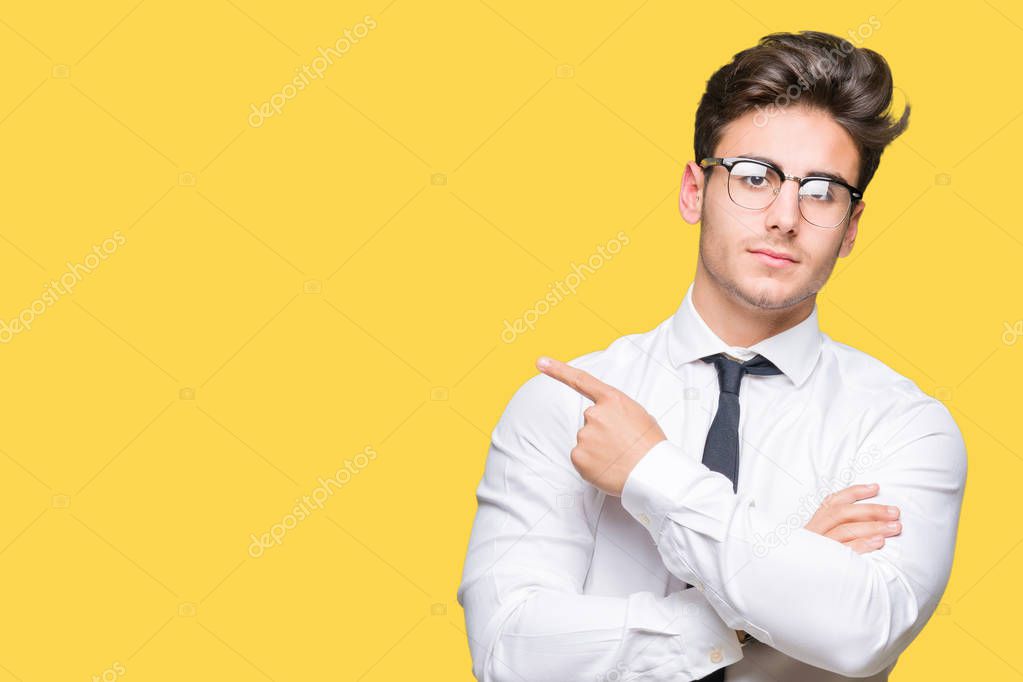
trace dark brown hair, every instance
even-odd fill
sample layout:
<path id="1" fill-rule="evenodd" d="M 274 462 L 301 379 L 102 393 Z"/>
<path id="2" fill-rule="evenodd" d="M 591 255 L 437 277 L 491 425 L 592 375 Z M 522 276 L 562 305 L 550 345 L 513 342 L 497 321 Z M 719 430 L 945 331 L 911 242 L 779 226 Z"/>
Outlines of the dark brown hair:
<path id="1" fill-rule="evenodd" d="M 785 106 L 805 106 L 827 112 L 849 133 L 859 149 L 860 170 L 856 185 L 863 191 L 876 171 L 884 148 L 907 128 L 910 109 L 908 102 L 898 121 L 889 114 L 893 88 L 891 71 L 885 59 L 873 50 L 855 47 L 847 40 L 831 34 L 814 31 L 802 31 L 798 33 L 775 33 L 762 37 L 757 45 L 735 54 L 732 60 L 711 76 L 696 113 L 694 146 L 697 161 L 713 155 L 723 129 L 730 122 L 756 109 L 758 118 L 765 120 Z"/>

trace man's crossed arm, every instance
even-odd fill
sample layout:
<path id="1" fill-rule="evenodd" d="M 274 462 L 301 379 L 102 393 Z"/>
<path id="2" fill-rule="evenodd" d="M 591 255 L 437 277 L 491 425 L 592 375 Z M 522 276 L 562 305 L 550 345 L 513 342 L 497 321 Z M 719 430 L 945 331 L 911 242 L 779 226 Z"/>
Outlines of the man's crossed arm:
<path id="1" fill-rule="evenodd" d="M 858 484 L 829 497 L 806 526 L 765 556 L 752 555 L 751 532 L 773 530 L 778 522 L 764 517 L 742 493 L 736 496 L 727 477 L 711 471 L 665 439 L 653 418 L 631 399 L 575 367 L 553 362 L 539 368 L 557 381 L 536 375 L 514 395 L 495 430 L 477 497 L 479 504 L 457 598 L 465 610 L 474 673 L 480 680 L 588 680 L 629 671 L 651 680 L 698 679 L 743 657 L 733 632 L 743 628 L 765 643 L 803 662 L 850 676 L 865 676 L 889 666 L 929 618 L 948 578 L 965 473 L 965 450 L 957 429 L 942 406 L 917 415 L 914 429 L 903 429 L 891 455 L 874 473 L 886 504 L 858 504 L 879 490 Z M 623 506 L 650 530 L 665 567 L 679 578 L 700 587 L 663 596 L 647 591 L 616 598 L 582 593 L 594 545 L 596 511 L 607 493 L 622 495 Z M 883 528 L 898 501 L 906 531 L 886 546 L 882 537 L 899 533 Z M 585 397 L 591 399 L 581 430 L 577 420 Z M 571 449 L 571 466 L 563 459 Z"/>
<path id="2" fill-rule="evenodd" d="M 849 676 L 869 676 L 889 667 L 927 622 L 944 590 L 950 572 L 966 471 L 966 450 L 960 432 L 945 407 L 931 400 L 896 431 L 895 444 L 882 465 L 872 472 L 875 487 L 855 486 L 830 497 L 806 527 L 796 531 L 782 545 L 764 550 L 751 541 L 759 533 L 766 536 L 778 524 L 751 505 L 750 497 L 735 493 L 728 478 L 711 470 L 666 439 L 653 417 L 627 395 L 578 368 L 547 358 L 538 360 L 538 368 L 593 402 L 587 409 L 570 460 L 582 478 L 608 494 L 621 496 L 623 507 L 648 529 L 668 570 L 681 579 L 700 586 L 725 622 L 747 631 L 761 641 L 801 661 Z M 897 522 L 900 510 L 889 505 L 856 505 L 854 501 L 876 493 L 878 484 L 887 499 L 900 502 L 909 513 Z M 900 531 L 899 542 L 884 547 L 884 536 Z"/>

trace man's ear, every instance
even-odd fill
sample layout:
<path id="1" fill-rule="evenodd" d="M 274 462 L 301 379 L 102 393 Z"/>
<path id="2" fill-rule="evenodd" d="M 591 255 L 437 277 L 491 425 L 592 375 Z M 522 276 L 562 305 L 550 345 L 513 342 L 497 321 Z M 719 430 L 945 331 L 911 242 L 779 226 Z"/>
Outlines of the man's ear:
<path id="1" fill-rule="evenodd" d="M 680 193 L 679 204 L 680 213 L 685 221 L 690 224 L 696 224 L 700 220 L 704 195 L 704 171 L 695 161 L 690 161 L 685 166 Z"/>
<path id="2" fill-rule="evenodd" d="M 857 235 L 858 227 L 858 223 L 866 206 L 864 201 L 860 200 L 853 209 L 850 219 L 849 226 L 846 231 L 839 252 L 839 257 L 846 258 L 851 252 Z"/>

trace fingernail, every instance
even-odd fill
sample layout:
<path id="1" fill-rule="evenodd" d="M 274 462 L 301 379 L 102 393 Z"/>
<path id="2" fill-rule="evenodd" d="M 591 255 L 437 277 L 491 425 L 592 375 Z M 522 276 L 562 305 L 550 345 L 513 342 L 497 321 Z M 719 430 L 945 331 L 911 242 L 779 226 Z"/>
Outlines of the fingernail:
<path id="1" fill-rule="evenodd" d="M 545 369 L 550 363 L 550 358 L 546 356 L 541 356 L 537 362 L 537 367 L 541 369 Z"/>
<path id="2" fill-rule="evenodd" d="M 875 537 L 871 539 L 871 544 L 880 544 L 884 541 L 882 536 L 875 536 Z"/>
<path id="3" fill-rule="evenodd" d="M 887 512 L 890 516 L 897 517 L 899 512 L 899 511 L 896 507 L 892 506 L 888 506 L 887 508 Z"/>
<path id="4" fill-rule="evenodd" d="M 871 483 L 873 484 L 869 484 L 869 488 L 873 490 L 877 490 L 879 487 L 880 486 L 876 483 Z"/>
<path id="5" fill-rule="evenodd" d="M 890 522 L 886 524 L 886 527 L 891 530 L 897 530 L 901 527 L 899 522 Z"/>

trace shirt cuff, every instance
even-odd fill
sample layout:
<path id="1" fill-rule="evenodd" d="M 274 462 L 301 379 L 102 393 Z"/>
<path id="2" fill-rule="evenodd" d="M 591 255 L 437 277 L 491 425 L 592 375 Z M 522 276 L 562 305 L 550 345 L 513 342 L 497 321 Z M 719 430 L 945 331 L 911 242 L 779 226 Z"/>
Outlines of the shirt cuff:
<path id="1" fill-rule="evenodd" d="M 727 518 L 725 507 L 729 496 L 734 496 L 731 481 L 724 475 L 713 471 L 672 442 L 665 440 L 654 445 L 637 463 L 625 481 L 621 496 L 622 507 L 646 528 L 656 542 L 661 534 L 666 518 L 670 516 L 690 529 L 720 541 L 724 541 L 727 529 L 722 519 Z"/>
<path id="2" fill-rule="evenodd" d="M 674 592 L 663 599 L 655 598 L 649 592 L 630 594 L 626 628 L 632 630 L 641 630 L 677 636 L 685 656 L 672 655 L 664 666 L 672 665 L 679 675 L 685 674 L 688 679 L 702 679 L 717 669 L 733 664 L 743 658 L 742 648 L 735 630 L 724 623 L 702 594 L 693 588 Z M 652 649 L 650 641 L 636 640 L 636 644 L 644 650 Z M 667 673 L 669 669 L 657 667 L 657 673 Z"/>

